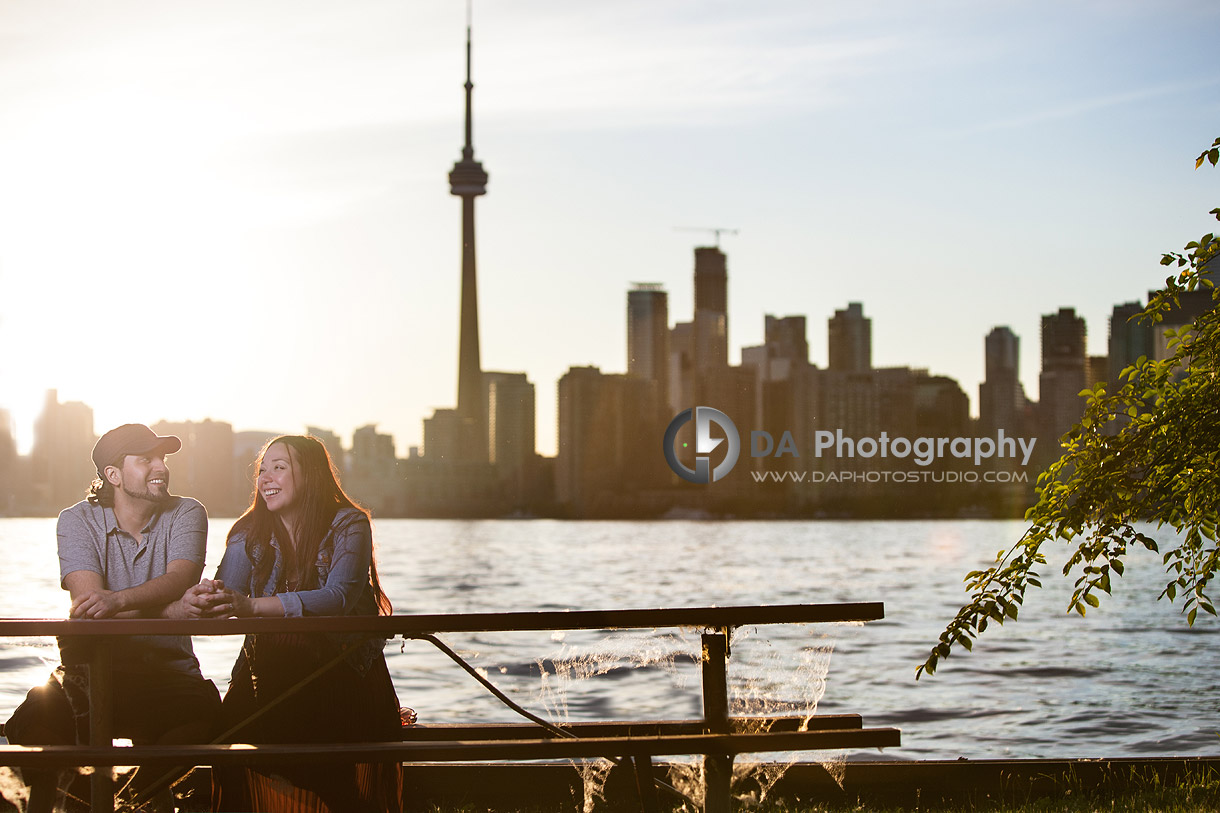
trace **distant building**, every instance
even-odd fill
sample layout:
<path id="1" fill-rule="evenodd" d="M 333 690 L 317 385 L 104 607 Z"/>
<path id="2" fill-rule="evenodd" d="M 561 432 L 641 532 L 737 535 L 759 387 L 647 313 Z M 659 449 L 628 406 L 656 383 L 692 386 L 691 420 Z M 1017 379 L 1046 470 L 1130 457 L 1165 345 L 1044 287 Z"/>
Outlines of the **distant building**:
<path id="1" fill-rule="evenodd" d="M 19 481 L 19 460 L 11 415 L 8 410 L 0 408 L 0 516 L 10 516 L 20 513 L 17 495 L 17 485 Z"/>
<path id="2" fill-rule="evenodd" d="M 1057 313 L 1042 316 L 1041 347 L 1042 369 L 1039 380 L 1039 446 L 1043 454 L 1052 459 L 1059 454 L 1058 439 L 1079 420 L 1085 403 L 1079 394 L 1087 386 L 1087 332 L 1084 319 L 1078 316 L 1073 308 L 1061 308 Z"/>
<path id="3" fill-rule="evenodd" d="M 1199 316 L 1215 307 L 1211 288 L 1200 288 L 1193 291 L 1184 291 L 1179 294 L 1179 305 L 1165 311 L 1162 320 L 1152 330 L 1152 357 L 1159 361 L 1171 357 L 1175 351 L 1170 348 L 1166 332 L 1179 329 L 1193 323 Z M 1157 293 L 1150 290 L 1149 299 Z"/>
<path id="4" fill-rule="evenodd" d="M 981 435 L 994 436 L 1002 428 L 1008 437 L 1020 436 L 1028 431 L 1025 419 L 1028 403 L 1023 387 L 1019 379 L 1020 339 L 1006 326 L 999 326 L 992 329 L 985 338 L 985 380 L 979 384 L 979 414 Z"/>
<path id="5" fill-rule="evenodd" d="M 599 488 L 600 484 L 592 482 L 603 468 L 604 463 L 596 458 L 598 425 L 604 421 L 601 414 L 601 397 L 604 376 L 597 366 L 570 367 L 559 381 L 557 387 L 558 415 L 558 444 L 556 458 L 556 500 L 558 505 L 568 507 L 576 513 L 582 510 L 590 492 Z"/>
<path id="6" fill-rule="evenodd" d="M 849 303 L 846 309 L 837 310 L 829 322 L 829 369 L 833 372 L 853 373 L 864 372 L 872 369 L 871 352 L 871 319 L 864 317 L 861 303 Z"/>
<path id="7" fill-rule="evenodd" d="M 694 296 L 694 316 L 691 322 L 677 322 L 668 333 L 668 357 L 667 382 L 658 380 L 659 390 L 668 406 L 660 410 L 672 415 L 699 403 L 712 404 L 711 398 L 724 389 L 723 383 L 713 383 L 714 378 L 723 376 L 728 368 L 727 301 L 727 257 L 718 247 L 699 247 L 695 249 Z"/>
<path id="8" fill-rule="evenodd" d="M 952 438 L 969 436 L 970 422 L 969 398 L 956 380 L 945 376 L 931 376 L 917 371 L 914 381 L 914 434 L 923 437 L 947 437 Z"/>
<path id="9" fill-rule="evenodd" d="M 555 494 L 558 510 L 567 516 L 628 516 L 655 513 L 662 498 L 655 492 L 672 478 L 659 445 L 665 427 L 659 424 L 659 394 L 655 382 L 619 374 L 604 374 L 596 367 L 571 367 L 558 383 L 558 447 L 555 465 Z M 658 440 L 654 443 L 645 442 L 646 437 Z"/>
<path id="10" fill-rule="evenodd" d="M 800 460 L 811 460 L 813 427 L 816 416 L 816 406 L 806 330 L 806 316 L 777 317 L 767 314 L 764 318 L 765 344 L 742 349 L 742 367 L 754 370 L 752 389 L 755 403 L 752 411 L 759 421 L 759 428 L 781 438 L 783 432 L 790 432 L 799 457 L 765 461 L 767 465 L 758 467 L 774 470 L 778 468 L 798 468 Z"/>
<path id="11" fill-rule="evenodd" d="M 1086 361 L 1086 378 L 1087 386 L 1091 388 L 1095 387 L 1099 383 L 1104 384 L 1108 382 L 1109 374 L 1109 361 L 1108 356 L 1099 356 L 1089 355 Z"/>
<path id="12" fill-rule="evenodd" d="M 675 324 L 669 333 L 668 397 L 669 411 L 673 415 L 695 404 L 695 387 L 696 383 L 694 341 L 695 332 L 693 322 L 681 322 Z"/>
<path id="13" fill-rule="evenodd" d="M 319 440 L 324 446 L 340 478 L 342 484 L 346 489 L 347 485 L 346 479 L 350 469 L 347 452 L 344 448 L 340 437 L 332 430 L 314 426 L 306 426 L 306 434 Z"/>
<path id="14" fill-rule="evenodd" d="M 406 515 L 407 501 L 405 476 L 396 455 L 393 437 L 388 434 L 377 433 L 375 425 L 369 424 L 353 431 L 350 465 L 345 489 L 354 500 L 369 509 L 376 516 L 396 517 Z"/>
<path id="15" fill-rule="evenodd" d="M 878 414 L 879 428 L 895 436 L 913 437 L 917 435 L 916 381 L 928 378 L 927 371 L 901 367 L 874 368 L 871 372 L 878 401 Z"/>
<path id="16" fill-rule="evenodd" d="M 670 331 L 668 321 L 668 294 L 659 283 L 636 283 L 628 293 L 627 312 L 627 349 L 628 375 L 653 381 L 668 403 L 669 397 L 670 355 Z"/>
<path id="17" fill-rule="evenodd" d="M 694 366 L 698 374 L 728 367 L 727 256 L 718 247 L 701 247 L 695 249 L 694 291 L 695 295 L 693 329 Z"/>
<path id="18" fill-rule="evenodd" d="M 459 462 L 459 445 L 462 429 L 462 422 L 456 409 L 435 409 L 431 418 L 424 419 L 423 426 L 424 439 L 422 453 L 430 462 L 437 463 L 444 461 Z"/>
<path id="19" fill-rule="evenodd" d="M 526 510 L 530 501 L 530 488 L 535 471 L 536 443 L 535 433 L 536 419 L 535 388 L 524 373 L 488 372 L 484 374 L 489 422 L 489 458 L 498 479 L 503 485 L 505 498 L 517 510 Z"/>
<path id="20" fill-rule="evenodd" d="M 1109 322 L 1107 380 L 1112 388 L 1117 388 L 1122 370 L 1133 364 L 1141 357 L 1155 358 L 1152 325 L 1135 318 L 1145 307 L 1136 301 L 1114 305 Z"/>
<path id="21" fill-rule="evenodd" d="M 697 381 L 696 404 L 716 407 L 730 417 L 748 443 L 748 430 L 758 425 L 757 373 L 752 366 L 727 366 L 715 371 L 706 371 Z M 730 497 L 734 490 L 744 487 L 744 478 L 729 482 L 718 483 L 717 494 Z"/>
<path id="22" fill-rule="evenodd" d="M 167 459 L 172 493 L 196 498 L 205 506 L 210 517 L 236 517 L 249 505 L 236 487 L 236 475 L 234 463 L 234 434 L 231 424 L 208 419 L 201 422 L 176 422 L 160 421 L 151 427 L 158 435 L 176 435 L 182 442 L 182 449 Z"/>
<path id="23" fill-rule="evenodd" d="M 47 390 L 43 410 L 35 421 L 33 446 L 29 458 L 28 473 L 32 514 L 53 515 L 84 498 L 97 472 L 91 460 L 92 448 L 97 439 L 94 433 L 92 409 L 81 402 L 59 402 L 57 389 Z"/>

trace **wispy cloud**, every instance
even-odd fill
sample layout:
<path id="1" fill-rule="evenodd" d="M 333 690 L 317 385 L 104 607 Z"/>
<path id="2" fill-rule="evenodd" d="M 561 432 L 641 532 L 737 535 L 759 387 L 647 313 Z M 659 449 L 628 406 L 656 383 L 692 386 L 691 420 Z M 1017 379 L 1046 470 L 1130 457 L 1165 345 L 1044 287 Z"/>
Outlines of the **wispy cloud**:
<path id="1" fill-rule="evenodd" d="M 1073 100 L 1042 109 L 1026 111 L 1020 114 L 978 123 L 974 125 L 948 131 L 950 137 L 966 138 L 995 132 L 1025 128 L 1051 121 L 1075 118 L 1104 109 L 1139 103 L 1158 98 L 1203 90 L 1220 85 L 1220 75 L 1206 80 L 1175 82 L 1119 93 L 1099 95 L 1092 98 Z"/>
<path id="2" fill-rule="evenodd" d="M 629 5 L 634 14 L 607 15 L 603 20 L 559 19 L 476 44 L 476 84 L 492 91 L 480 98 L 481 111 L 490 116 L 512 116 L 553 127 L 621 126 L 732 121 L 736 116 L 816 109 L 840 103 L 844 85 L 908 46 L 904 38 L 889 32 L 832 29 L 800 14 L 683 20 L 681 25 L 663 24 L 647 6 Z"/>

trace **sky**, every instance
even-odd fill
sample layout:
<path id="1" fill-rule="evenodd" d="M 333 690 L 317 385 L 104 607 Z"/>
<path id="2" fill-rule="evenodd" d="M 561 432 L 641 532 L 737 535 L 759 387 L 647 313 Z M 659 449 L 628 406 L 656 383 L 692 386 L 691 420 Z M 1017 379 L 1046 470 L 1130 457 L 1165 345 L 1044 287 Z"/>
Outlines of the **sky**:
<path id="1" fill-rule="evenodd" d="M 555 454 L 556 382 L 571 365 L 626 371 L 626 293 L 633 282 L 661 282 L 668 291 L 671 323 L 691 319 L 694 246 L 711 244 L 715 227 L 728 258 L 730 361 L 763 338 L 764 315 L 806 315 L 812 362 L 826 366 L 826 319 L 855 300 L 872 320 L 874 365 L 919 367 L 958 379 L 976 411 L 985 333 L 1006 324 L 1021 338 L 1021 380 L 1036 399 L 1040 316 L 1071 306 L 1087 320 L 1090 354 L 1104 354 L 1111 307 L 1144 297 L 1165 278 L 1158 258 L 1213 229 L 1218 175 L 1193 163 L 1220 132 L 1219 6 L 1212 1 L 890 2 L 629 0 L 600 4 L 537 0 L 474 2 L 474 151 L 491 178 L 476 207 L 482 367 L 528 374 L 536 389 L 539 452 Z M 120 423 L 217 419 L 242 430 L 303 431 L 307 424 L 349 434 L 369 422 L 394 435 L 400 454 L 422 441 L 422 418 L 456 403 L 461 200 L 448 194 L 447 173 L 461 154 L 467 8 L 463 0 L 208 0 L 80 2 L 0 0 L 0 408 L 9 408 L 23 450 L 47 388 L 93 406 L 98 433 Z"/>

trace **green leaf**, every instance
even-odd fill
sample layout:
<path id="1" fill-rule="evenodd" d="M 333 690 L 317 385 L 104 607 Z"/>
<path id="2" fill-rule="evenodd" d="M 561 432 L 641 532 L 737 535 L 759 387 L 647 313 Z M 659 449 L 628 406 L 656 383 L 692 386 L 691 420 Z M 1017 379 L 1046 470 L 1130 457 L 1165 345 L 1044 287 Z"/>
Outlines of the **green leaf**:
<path id="1" fill-rule="evenodd" d="M 1161 595 L 1174 602 L 1181 592 L 1187 624 L 1194 625 L 1199 611 L 1217 613 L 1205 590 L 1220 570 L 1220 430 L 1215 404 L 1220 403 L 1220 307 L 1204 308 L 1189 326 L 1177 326 L 1174 313 L 1188 304 L 1184 294 L 1207 292 L 1213 304 L 1220 303 L 1220 292 L 1207 272 L 1220 254 L 1220 241 L 1209 233 L 1178 251 L 1164 252 L 1158 260 L 1170 273 L 1134 322 L 1165 334 L 1169 357 L 1158 360 L 1144 357 L 1124 368 L 1114 392 L 1100 381 L 1081 391 L 1082 408 L 1071 430 L 1052 442 L 1060 457 L 1035 477 L 1036 502 L 1025 511 L 1028 529 L 989 569 L 973 571 L 967 581 L 970 597 L 947 628 L 922 671 L 929 673 L 952 644 L 983 634 L 991 621 L 1015 620 L 1028 590 L 1043 586 L 1035 567 L 1048 564 L 1046 551 L 1052 545 L 1063 551 L 1063 573 L 1077 580 L 1066 608 L 1082 616 L 1120 585 L 1130 547 L 1137 545 L 1158 554 L 1170 579 Z M 1144 522 L 1176 533 L 1160 544 L 1145 532 Z M 1219 137 L 1197 160 L 1220 166 Z M 1220 221 L 1220 206 L 1210 211 Z"/>

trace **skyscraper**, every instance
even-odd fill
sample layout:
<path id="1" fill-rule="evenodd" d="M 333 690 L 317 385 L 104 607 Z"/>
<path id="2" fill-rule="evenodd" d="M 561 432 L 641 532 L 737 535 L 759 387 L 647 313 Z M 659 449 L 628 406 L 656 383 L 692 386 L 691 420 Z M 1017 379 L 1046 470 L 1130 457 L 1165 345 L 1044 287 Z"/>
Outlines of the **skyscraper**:
<path id="1" fill-rule="evenodd" d="M 627 314 L 628 376 L 654 381 L 663 404 L 667 409 L 669 397 L 669 372 L 670 340 L 668 320 L 668 295 L 659 283 L 637 283 L 628 293 Z"/>
<path id="2" fill-rule="evenodd" d="M 34 512 L 52 514 L 84 498 L 91 481 L 96 477 L 96 470 L 91 461 L 91 452 L 96 439 L 93 430 L 93 409 L 81 402 L 59 402 L 57 389 L 47 390 L 43 410 L 35 422 L 34 441 L 29 460 L 29 486 L 33 496 Z"/>
<path id="3" fill-rule="evenodd" d="M 489 458 L 498 469 L 500 478 L 519 477 L 533 461 L 535 454 L 535 388 L 524 373 L 500 372 L 487 372 L 484 376 L 489 423 Z"/>
<path id="4" fill-rule="evenodd" d="M 1023 417 L 1026 405 L 1026 397 L 1019 379 L 1019 359 L 1020 339 L 1006 326 L 999 326 L 992 329 L 985 339 L 985 380 L 979 384 L 979 416 L 983 434 L 993 435 L 1002 428 L 1008 436 L 1015 436 L 1022 431 Z"/>
<path id="5" fill-rule="evenodd" d="M 561 511 L 573 516 L 621 517 L 647 513 L 656 497 L 647 493 L 669 482 L 673 476 L 655 442 L 663 435 L 664 425 L 656 417 L 659 413 L 658 393 L 653 382 L 628 375 L 603 373 L 596 367 L 573 367 L 558 381 L 558 447 L 555 466 L 555 497 Z"/>
<path id="6" fill-rule="evenodd" d="M 201 422 L 175 422 L 161 421 L 150 426 L 159 435 L 176 435 L 182 442 L 181 450 L 167 459 L 173 491 L 196 498 L 204 504 L 213 517 L 236 517 L 249 505 L 248 501 L 238 498 L 239 493 L 243 499 L 247 495 L 238 489 L 234 480 L 234 434 L 231 424 L 207 419 Z"/>
<path id="7" fill-rule="evenodd" d="M 1137 301 L 1114 305 L 1109 323 L 1108 352 L 1108 380 L 1112 388 L 1118 386 L 1121 370 L 1138 360 L 1141 356 L 1152 358 L 1154 354 L 1153 331 L 1151 325 L 1133 318 L 1143 310 L 1143 306 Z"/>
<path id="8" fill-rule="evenodd" d="M 1084 403 L 1079 394 L 1087 385 L 1087 332 L 1084 319 L 1076 315 L 1074 308 L 1061 308 L 1057 313 L 1042 316 L 1041 347 L 1042 369 L 1039 379 L 1039 391 L 1040 437 L 1047 441 L 1039 445 L 1047 455 L 1058 455 L 1058 446 L 1056 442 L 1082 415 Z"/>
<path id="9" fill-rule="evenodd" d="M 810 443 L 815 417 L 815 390 L 812 384 L 813 371 L 808 359 L 809 352 L 805 316 L 778 317 L 768 314 L 764 318 L 765 344 L 741 349 L 742 367 L 752 369 L 756 378 L 753 385 L 754 405 L 753 412 L 762 429 L 779 438 L 785 431 L 791 435 L 798 451 L 797 458 L 766 461 L 766 467 L 773 470 L 790 463 L 794 469 L 800 460 L 809 460 L 813 451 Z"/>
<path id="10" fill-rule="evenodd" d="M 670 412 L 676 413 L 695 403 L 694 344 L 694 322 L 677 322 L 669 332 L 669 361 L 668 370 L 669 388 L 667 397 Z"/>
<path id="11" fill-rule="evenodd" d="M 515 511 L 532 511 L 540 499 L 548 503 L 554 500 L 550 489 L 533 491 L 540 469 L 537 460 L 535 437 L 536 416 L 535 389 L 525 373 L 501 372 L 486 372 L 484 376 L 489 423 L 489 457 L 508 509 Z"/>
<path id="12" fill-rule="evenodd" d="M 1149 355 L 1159 361 L 1170 358 L 1175 352 L 1169 345 L 1169 340 L 1165 335 L 1167 331 L 1176 330 L 1191 324 L 1201 315 L 1216 306 L 1210 288 L 1200 288 L 1193 291 L 1183 291 L 1178 294 L 1178 304 L 1163 312 L 1161 321 L 1151 328 L 1152 351 Z M 1149 291 L 1150 301 L 1155 295 L 1156 291 Z M 1209 267 L 1214 264 L 1213 260 L 1203 267 Z"/>
<path id="13" fill-rule="evenodd" d="M 0 408 L 0 516 L 6 516 L 13 513 L 17 501 L 14 489 L 18 475 L 17 471 L 18 459 L 15 437 L 10 413 L 5 408 Z"/>
<path id="14" fill-rule="evenodd" d="M 829 361 L 828 368 L 834 372 L 865 372 L 871 369 L 871 319 L 864 317 L 861 303 L 852 302 L 846 309 L 836 310 L 834 315 L 829 321 L 828 349 Z"/>
<path id="15" fill-rule="evenodd" d="M 474 199 L 486 193 L 488 175 L 480 163 L 474 159 L 472 124 L 471 27 L 467 25 L 465 101 L 465 141 L 461 160 L 456 163 L 449 175 L 451 194 L 462 198 L 462 273 L 457 416 L 461 425 L 457 454 L 458 462 L 484 463 L 488 461 L 487 413 L 484 395 L 480 353 L 477 298 Z"/>
<path id="16" fill-rule="evenodd" d="M 628 375 L 655 380 L 664 378 L 668 352 L 668 295 L 660 283 L 635 283 L 628 293 L 627 313 Z"/>
<path id="17" fill-rule="evenodd" d="M 398 462 L 392 435 L 377 432 L 375 424 L 368 424 L 353 431 L 348 478 L 348 486 L 353 494 L 357 494 L 363 505 L 379 516 L 404 516 L 406 512 L 405 490 L 403 486 L 404 476 Z"/>
<path id="18" fill-rule="evenodd" d="M 695 249 L 695 261 L 694 284 L 695 289 L 694 330 L 694 362 L 696 371 L 700 373 L 711 370 L 719 370 L 728 366 L 727 310 L 727 256 L 717 247 L 700 247 Z"/>

